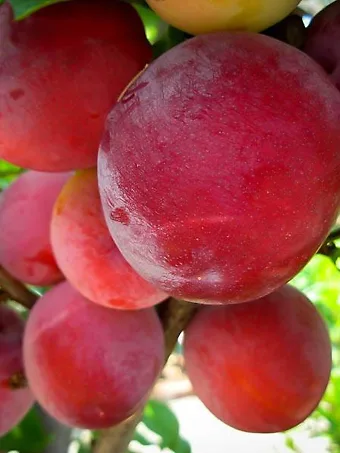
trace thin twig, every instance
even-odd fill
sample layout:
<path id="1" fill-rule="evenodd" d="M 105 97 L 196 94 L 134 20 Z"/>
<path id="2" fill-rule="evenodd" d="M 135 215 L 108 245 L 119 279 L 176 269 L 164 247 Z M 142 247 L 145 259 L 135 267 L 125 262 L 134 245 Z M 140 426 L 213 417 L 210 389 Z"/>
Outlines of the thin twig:
<path id="1" fill-rule="evenodd" d="M 180 334 L 189 322 L 197 309 L 197 305 L 187 302 L 170 298 L 160 306 L 159 315 L 164 329 L 166 361 L 175 347 L 178 338 Z M 143 408 L 141 408 L 127 420 L 118 426 L 105 430 L 101 431 L 100 436 L 94 447 L 94 453 L 126 453 L 128 446 L 136 428 L 143 415 Z"/>
<path id="2" fill-rule="evenodd" d="M 4 268 L 0 266 L 0 288 L 3 297 L 5 293 L 9 296 L 6 298 L 17 302 L 26 308 L 31 309 L 39 297 L 39 296 L 31 291 L 22 283 L 10 275 Z"/>

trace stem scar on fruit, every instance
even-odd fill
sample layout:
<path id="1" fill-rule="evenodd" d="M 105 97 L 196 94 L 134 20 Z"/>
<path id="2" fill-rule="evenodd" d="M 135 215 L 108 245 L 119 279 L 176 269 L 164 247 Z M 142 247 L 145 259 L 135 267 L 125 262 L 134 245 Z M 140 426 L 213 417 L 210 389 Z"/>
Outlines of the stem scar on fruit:
<path id="1" fill-rule="evenodd" d="M 25 388 L 27 387 L 27 381 L 25 376 L 23 372 L 18 372 L 14 374 L 7 380 L 7 386 L 14 390 Z"/>

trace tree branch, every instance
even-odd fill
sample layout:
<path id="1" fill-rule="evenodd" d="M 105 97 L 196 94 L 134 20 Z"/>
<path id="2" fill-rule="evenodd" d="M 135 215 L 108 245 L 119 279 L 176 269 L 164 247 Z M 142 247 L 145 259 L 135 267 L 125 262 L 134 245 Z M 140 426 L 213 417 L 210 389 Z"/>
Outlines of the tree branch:
<path id="1" fill-rule="evenodd" d="M 175 346 L 178 338 L 193 316 L 196 311 L 198 306 L 191 303 L 170 298 L 159 306 L 159 314 L 164 330 L 166 362 Z M 118 426 L 105 430 L 101 430 L 100 437 L 94 446 L 94 453 L 126 453 L 129 443 L 133 436 L 135 429 L 142 417 L 144 408 L 141 408 L 127 420 Z"/>
<path id="2" fill-rule="evenodd" d="M 24 284 L 17 280 L 13 277 L 0 265 L 0 288 L 2 297 L 2 301 L 7 294 L 6 298 L 17 302 L 26 308 L 31 309 L 39 297 L 39 296 L 28 289 Z"/>
<path id="3" fill-rule="evenodd" d="M 178 337 L 188 324 L 197 310 L 199 305 L 190 302 L 169 298 L 166 302 L 160 305 L 158 313 L 164 330 L 165 344 L 165 351 L 166 361 L 167 361 L 177 343 Z"/>

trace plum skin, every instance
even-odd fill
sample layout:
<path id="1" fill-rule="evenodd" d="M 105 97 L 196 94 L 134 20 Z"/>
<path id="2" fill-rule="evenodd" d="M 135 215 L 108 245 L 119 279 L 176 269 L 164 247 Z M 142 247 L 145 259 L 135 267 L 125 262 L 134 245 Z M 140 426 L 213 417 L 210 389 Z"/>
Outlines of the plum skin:
<path id="1" fill-rule="evenodd" d="M 13 21 L 11 7 L 7 2 L 0 7 L 0 158 L 22 167 L 36 170 L 56 172 L 92 167 L 96 164 L 98 146 L 107 113 L 129 81 L 151 60 L 152 51 L 145 35 L 143 24 L 134 8 L 122 2 L 106 0 L 81 0 L 50 5 L 20 21 Z"/>
<path id="2" fill-rule="evenodd" d="M 109 114 L 98 157 L 98 181 L 106 221 L 115 242 L 128 262 L 147 280 L 175 297 L 203 303 L 237 303 L 256 299 L 278 288 L 298 273 L 322 244 L 337 216 L 340 198 L 340 139 L 338 128 L 340 116 L 340 96 L 321 68 L 302 52 L 272 38 L 255 34 L 226 32 L 198 36 L 175 47 L 153 62 L 131 86 Z"/>
<path id="3" fill-rule="evenodd" d="M 336 87 L 340 90 L 340 50 L 338 45 L 340 38 L 340 1 L 337 0 L 326 7 L 315 16 L 307 28 L 306 38 L 303 50 L 307 54 L 321 65 L 329 75 Z"/>
<path id="4" fill-rule="evenodd" d="M 0 196 L 0 263 L 8 272 L 21 281 L 35 285 L 48 285 L 56 283 L 63 279 L 63 275 L 58 267 L 53 254 L 50 238 L 50 226 L 54 204 L 63 186 L 71 174 L 67 172 L 54 174 L 34 171 L 27 171 L 19 176 Z"/>
<path id="5" fill-rule="evenodd" d="M 242 431 L 266 433 L 281 432 L 296 426 L 306 419 L 319 403 L 326 389 L 329 380 L 332 362 L 330 341 L 326 325 L 314 306 L 303 294 L 293 287 L 287 285 L 261 299 L 247 303 L 218 307 L 204 307 L 198 313 L 185 331 L 184 354 L 187 372 L 197 395 L 213 414 L 227 424 Z"/>
<path id="6" fill-rule="evenodd" d="M 14 388 L 11 382 L 13 378 L 21 376 L 24 374 L 22 351 L 22 341 L 24 329 L 24 322 L 17 313 L 2 303 L 0 306 L 0 436 L 5 434 L 17 425 L 30 409 L 34 402 L 34 398 L 30 389 L 27 387 Z"/>
<path id="7" fill-rule="evenodd" d="M 164 343 L 162 327 L 154 309 L 150 308 L 142 310 L 128 311 L 110 309 L 94 304 L 83 297 L 67 282 L 63 282 L 45 294 L 34 307 L 27 323 L 24 338 L 24 362 L 28 381 L 37 400 L 48 413 L 63 424 L 76 427 L 91 429 L 105 428 L 120 423 L 131 415 L 145 400 L 149 391 L 161 370 L 164 359 Z"/>
<path id="8" fill-rule="evenodd" d="M 166 294 L 154 287 L 137 274 L 125 260 L 114 243 L 107 228 L 102 210 L 99 194 L 96 168 L 78 172 L 69 179 L 59 195 L 54 207 L 51 225 L 51 240 L 53 249 L 58 265 L 69 282 L 85 297 L 99 304 L 118 309 L 140 309 L 155 305 L 167 298 Z"/>

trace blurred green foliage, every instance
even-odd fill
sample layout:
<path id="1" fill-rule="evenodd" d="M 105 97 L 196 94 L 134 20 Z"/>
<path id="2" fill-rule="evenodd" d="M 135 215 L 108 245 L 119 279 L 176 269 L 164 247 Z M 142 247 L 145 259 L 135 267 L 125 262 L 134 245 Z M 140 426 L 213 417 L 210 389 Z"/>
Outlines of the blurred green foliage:
<path id="1" fill-rule="evenodd" d="M 11 183 L 14 179 L 16 179 L 18 175 L 24 171 L 24 170 L 20 168 L 6 162 L 2 160 L 0 160 L 0 191 L 7 187 L 7 185 Z"/>
<path id="2" fill-rule="evenodd" d="M 312 430 L 311 435 L 328 437 L 331 453 L 340 453 L 340 344 L 340 273 L 337 267 L 338 261 L 335 264 L 329 257 L 318 254 L 317 253 L 308 264 L 290 283 L 304 292 L 315 305 L 323 317 L 328 327 L 332 343 L 333 367 L 330 381 L 326 392 L 321 402 L 310 418 Z M 287 438 L 287 446 L 292 450 L 296 452 L 300 451 L 294 442 L 291 436 L 292 431 Z"/>
<path id="3" fill-rule="evenodd" d="M 17 426 L 4 436 L 0 438 L 0 450 L 5 452 L 16 451 L 20 453 L 42 453 L 45 449 L 52 439 L 44 429 L 41 418 L 34 407 Z"/>
<path id="4" fill-rule="evenodd" d="M 167 405 L 161 402 L 153 400 L 150 400 L 145 409 L 142 421 L 138 426 L 132 443 L 130 448 L 129 453 L 134 453 L 133 444 L 136 442 L 141 445 L 155 445 L 159 447 L 160 451 L 166 449 L 168 453 L 191 453 L 191 448 L 187 441 L 180 436 L 180 427 L 176 416 Z"/>
<path id="5" fill-rule="evenodd" d="M 133 439 L 130 445 L 128 453 L 133 453 L 140 450 L 141 446 L 153 446 L 158 447 L 160 452 L 165 450 L 169 453 L 191 453 L 191 449 L 189 443 L 181 437 L 179 423 L 176 416 L 170 408 L 165 403 L 153 400 L 150 400 L 146 405 L 142 421 L 138 425 Z M 0 451 L 6 452 L 31 453 L 43 453 L 48 445 L 53 441 L 53 436 L 45 430 L 42 418 L 34 407 L 19 424 L 12 430 L 4 436 L 0 438 Z M 74 429 L 70 438 L 70 444 L 74 453 L 91 453 L 93 443 L 97 436 L 96 432 L 85 430 Z"/>
<path id="6" fill-rule="evenodd" d="M 138 4 L 133 4 L 139 14 L 144 24 L 146 35 L 149 41 L 153 46 L 153 57 L 156 58 L 168 50 L 192 36 L 175 28 L 165 23 L 151 10 L 145 6 Z"/>
<path id="7" fill-rule="evenodd" d="M 40 9 L 49 5 L 63 1 L 69 1 L 67 0 L 9 0 L 12 6 L 16 20 L 20 20 L 28 16 L 34 12 Z M 0 3 L 4 3 L 2 0 Z"/>
<path id="8" fill-rule="evenodd" d="M 150 43 L 153 44 L 160 39 L 164 30 L 167 28 L 167 24 L 160 19 L 152 10 L 145 5 L 139 4 L 137 3 L 133 5 L 142 19 L 145 29 L 146 35 Z"/>

